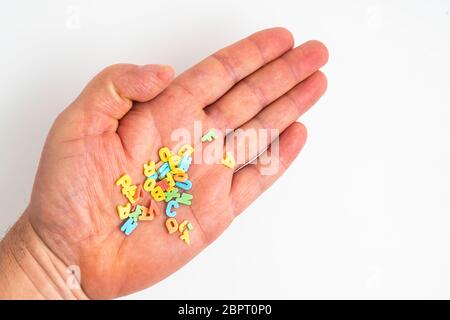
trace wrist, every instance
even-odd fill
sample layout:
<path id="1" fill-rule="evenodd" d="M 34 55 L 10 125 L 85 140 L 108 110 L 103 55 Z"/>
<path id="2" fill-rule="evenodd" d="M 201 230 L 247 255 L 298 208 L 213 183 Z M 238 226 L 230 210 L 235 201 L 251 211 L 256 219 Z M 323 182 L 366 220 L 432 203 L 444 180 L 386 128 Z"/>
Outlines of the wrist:
<path id="1" fill-rule="evenodd" d="M 65 265 L 45 244 L 36 233 L 30 223 L 27 214 L 24 214 L 11 229 L 0 243 L 0 299 L 87 299 L 78 281 L 77 268 L 72 268 Z"/>

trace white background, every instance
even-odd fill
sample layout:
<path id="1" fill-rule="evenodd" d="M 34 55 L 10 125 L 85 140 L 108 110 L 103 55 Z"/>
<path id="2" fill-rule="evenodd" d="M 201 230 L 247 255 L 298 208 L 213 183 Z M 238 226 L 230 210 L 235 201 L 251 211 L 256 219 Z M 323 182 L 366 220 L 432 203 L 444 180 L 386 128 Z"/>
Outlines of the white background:
<path id="1" fill-rule="evenodd" d="M 328 93 L 302 120 L 309 129 L 309 139 L 303 153 L 286 174 L 261 198 L 243 214 L 223 236 L 184 268 L 156 286 L 130 296 L 134 298 L 423 298 L 450 298 L 450 1 L 161 1 L 10 1 L 0 4 L 0 154 L 0 231 L 6 232 L 26 206 L 44 139 L 56 115 L 75 98 L 89 79 L 103 67 L 116 62 L 172 64 L 179 73 L 213 51 L 260 29 L 273 26 L 285 26 L 294 33 L 298 44 L 309 39 L 320 39 L 329 47 L 330 61 L 325 69 L 329 82 Z"/>

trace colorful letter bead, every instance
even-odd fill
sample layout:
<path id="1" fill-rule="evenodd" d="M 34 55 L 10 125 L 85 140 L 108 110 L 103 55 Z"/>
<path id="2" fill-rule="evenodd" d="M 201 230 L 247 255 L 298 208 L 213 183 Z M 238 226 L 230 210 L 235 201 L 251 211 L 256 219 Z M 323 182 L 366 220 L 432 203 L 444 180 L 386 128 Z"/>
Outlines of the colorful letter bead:
<path id="1" fill-rule="evenodd" d="M 164 192 L 160 186 L 156 186 L 151 192 L 152 197 L 157 201 L 159 202 L 164 200 L 165 199 L 165 195 Z"/>
<path id="2" fill-rule="evenodd" d="M 172 170 L 176 169 L 180 161 L 181 157 L 177 155 L 172 155 L 169 159 L 168 161 L 171 169 Z"/>
<path id="3" fill-rule="evenodd" d="M 154 219 L 154 213 L 147 208 L 148 207 L 141 206 L 141 214 L 139 216 L 139 220 L 146 221 L 150 221 Z"/>
<path id="4" fill-rule="evenodd" d="M 173 188 L 172 190 L 165 192 L 165 201 L 168 202 L 172 200 L 174 198 L 176 199 L 181 196 L 180 195 L 178 192 L 178 188 Z"/>
<path id="5" fill-rule="evenodd" d="M 177 200 L 178 203 L 183 204 L 190 206 L 191 205 L 191 201 L 193 198 L 194 197 L 190 194 L 186 193 L 182 193 L 180 197 Z"/>
<path id="6" fill-rule="evenodd" d="M 137 205 L 135 210 L 129 214 L 129 218 L 132 218 L 136 223 L 138 220 L 138 218 L 141 214 L 141 206 L 139 205 Z"/>
<path id="7" fill-rule="evenodd" d="M 127 194 L 126 197 L 131 204 L 137 203 L 136 202 L 135 198 L 134 200 L 134 195 L 130 194 Z"/>
<path id="8" fill-rule="evenodd" d="M 178 229 L 181 234 L 187 227 L 188 222 L 189 221 L 185 220 L 180 224 L 179 223 L 179 227 Z"/>
<path id="9" fill-rule="evenodd" d="M 141 185 L 138 185 L 133 200 L 134 198 L 134 202 L 136 202 L 140 200 L 143 196 L 143 190 Z"/>
<path id="10" fill-rule="evenodd" d="M 166 221 L 166 227 L 169 233 L 170 234 L 171 234 L 175 233 L 178 229 L 178 224 L 175 218 L 168 218 Z"/>
<path id="11" fill-rule="evenodd" d="M 184 190 L 190 190 L 192 187 L 192 182 L 190 180 L 186 180 L 183 182 L 176 182 L 175 185 L 180 188 Z"/>
<path id="12" fill-rule="evenodd" d="M 174 175 L 180 173 L 184 173 L 184 172 L 183 170 L 179 168 L 174 168 L 176 169 L 173 169 L 169 172 Z"/>
<path id="13" fill-rule="evenodd" d="M 169 172 L 166 177 L 166 180 L 170 188 L 174 187 L 175 185 L 175 183 L 172 173 Z"/>
<path id="14" fill-rule="evenodd" d="M 171 218 L 174 218 L 176 216 L 176 212 L 171 210 L 173 209 L 171 208 L 175 208 L 175 209 L 179 208 L 179 204 L 176 200 L 172 200 L 168 202 L 166 209 L 166 215 Z"/>
<path id="15" fill-rule="evenodd" d="M 124 174 L 116 181 L 116 185 L 119 186 L 123 187 L 130 186 L 132 182 L 131 178 L 128 174 Z"/>
<path id="16" fill-rule="evenodd" d="M 169 186 L 168 182 L 164 179 L 165 180 L 161 180 L 156 183 L 156 186 L 158 186 L 164 191 L 166 191 L 169 187 Z"/>
<path id="17" fill-rule="evenodd" d="M 189 232 L 188 230 L 184 230 L 184 231 L 180 237 L 180 239 L 184 241 L 187 245 L 190 245 L 190 241 Z"/>
<path id="18" fill-rule="evenodd" d="M 157 169 L 158 174 L 158 178 L 161 179 L 165 178 L 165 177 L 170 171 L 170 166 L 168 162 L 164 162 L 158 170 Z"/>
<path id="19" fill-rule="evenodd" d="M 189 230 L 193 230 L 193 227 L 191 223 L 188 223 L 187 226 L 188 231 Z"/>
<path id="20" fill-rule="evenodd" d="M 126 222 L 122 225 L 121 230 L 123 232 L 128 236 L 129 235 L 135 230 L 138 224 L 133 218 L 128 218 Z"/>
<path id="21" fill-rule="evenodd" d="M 132 204 L 128 203 L 124 206 L 118 205 L 116 208 L 120 219 L 123 220 L 127 218 L 128 218 L 131 209 L 131 205 Z"/>
<path id="22" fill-rule="evenodd" d="M 122 188 L 122 194 L 128 199 L 130 203 L 134 204 L 136 201 L 135 199 L 135 195 L 137 190 L 137 186 L 135 185 L 131 185 L 133 186 L 126 186 Z"/>
<path id="23" fill-rule="evenodd" d="M 158 161 L 155 166 L 156 171 L 160 169 L 159 168 L 165 163 L 162 161 Z"/>
<path id="24" fill-rule="evenodd" d="M 159 216 L 161 214 L 158 207 L 157 202 L 155 201 L 150 200 L 149 207 L 148 211 L 155 216 Z"/>
<path id="25" fill-rule="evenodd" d="M 147 178 L 145 182 L 144 183 L 143 189 L 148 192 L 150 192 L 154 189 L 156 185 L 156 181 L 155 180 L 151 178 Z"/>
<path id="26" fill-rule="evenodd" d="M 144 164 L 144 174 L 146 177 L 150 177 L 155 174 L 156 170 L 154 161 L 149 161 L 148 164 Z"/>
<path id="27" fill-rule="evenodd" d="M 186 155 L 190 155 L 194 152 L 194 148 L 191 145 L 187 144 L 185 145 L 184 145 L 178 150 L 178 154 L 181 158 L 182 157 Z"/>
<path id="28" fill-rule="evenodd" d="M 183 172 L 184 173 L 178 173 L 173 175 L 173 179 L 178 182 L 183 182 L 187 180 L 188 178 L 188 174 Z"/>
<path id="29" fill-rule="evenodd" d="M 212 129 L 205 133 L 201 139 L 202 142 L 210 142 L 215 139 L 217 138 L 217 134 L 214 129 Z"/>
<path id="30" fill-rule="evenodd" d="M 168 161 L 172 154 L 171 150 L 169 148 L 165 147 L 164 147 L 159 150 L 159 156 L 161 160 L 161 161 L 166 162 Z"/>
<path id="31" fill-rule="evenodd" d="M 192 161 L 192 157 L 188 155 L 184 155 L 181 159 L 178 167 L 185 172 L 187 172 L 189 168 Z"/>
<path id="32" fill-rule="evenodd" d="M 221 163 L 226 166 L 232 169 L 234 169 L 235 165 L 235 161 L 233 156 L 230 152 L 226 152 L 225 158 L 221 160 Z"/>
<path id="33" fill-rule="evenodd" d="M 122 187 L 121 191 L 124 196 L 130 195 L 134 196 L 135 193 L 137 189 L 137 186 L 135 185 L 130 185 Z"/>

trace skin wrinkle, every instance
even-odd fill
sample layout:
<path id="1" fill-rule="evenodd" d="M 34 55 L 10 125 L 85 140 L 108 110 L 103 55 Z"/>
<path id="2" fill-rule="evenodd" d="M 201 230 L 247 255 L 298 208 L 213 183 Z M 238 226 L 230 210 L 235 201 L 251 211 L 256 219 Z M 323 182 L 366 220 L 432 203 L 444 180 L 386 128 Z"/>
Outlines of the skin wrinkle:
<path id="1" fill-rule="evenodd" d="M 54 235 L 53 240 L 54 243 L 57 244 L 56 247 L 60 247 L 62 245 L 65 247 L 70 248 L 70 244 L 77 244 L 79 241 L 69 241 L 69 238 L 65 235 L 67 231 L 67 226 L 52 230 L 52 232 L 49 232 L 48 230 L 51 230 L 54 224 L 44 224 L 44 232 L 46 229 L 50 234 Z M 30 226 L 34 229 L 36 233 L 41 239 L 43 243 L 45 243 L 50 250 L 53 247 L 51 242 L 44 241 L 46 237 L 38 233 L 38 229 L 34 227 L 32 222 L 30 219 Z M 59 257 L 64 263 L 69 264 L 69 261 L 74 258 L 68 258 L 71 257 L 76 257 L 76 254 L 73 252 L 63 257 Z"/>
<path id="2" fill-rule="evenodd" d="M 249 36 L 248 39 L 256 48 L 258 53 L 259 53 L 261 60 L 261 65 L 263 66 L 268 63 L 268 61 L 266 57 L 264 56 L 263 52 L 264 52 L 258 41 L 255 40 L 253 36 Z"/>
<path id="3" fill-rule="evenodd" d="M 232 59 L 228 54 L 228 56 L 224 55 L 220 55 L 219 53 L 214 53 L 211 57 L 221 65 L 230 80 L 231 81 L 229 81 L 231 85 L 238 82 L 241 78 L 236 74 L 235 69 L 232 65 L 229 60 Z"/>
<path id="4" fill-rule="evenodd" d="M 131 99 L 123 95 L 116 86 L 116 84 L 111 80 L 108 81 L 109 85 L 109 88 L 111 92 L 116 99 L 115 99 L 117 104 L 118 104 L 117 108 L 119 109 L 124 108 L 122 109 L 126 108 L 128 110 L 132 108 L 133 102 Z M 119 120 L 123 117 L 115 117 L 116 120 Z M 119 106 L 123 103 L 126 106 L 124 107 Z M 108 116 L 108 113 L 105 114 Z"/>
<path id="5" fill-rule="evenodd" d="M 292 96 L 292 92 L 288 92 L 285 96 L 286 98 L 291 104 L 295 109 L 299 109 L 301 105 L 302 104 L 298 102 L 300 101 L 298 101 Z"/>
<path id="6" fill-rule="evenodd" d="M 35 261 L 37 266 L 42 272 L 42 273 L 47 280 L 47 282 L 56 293 L 58 295 L 61 297 L 63 296 L 62 293 L 52 279 L 50 275 L 50 273 L 48 269 L 43 267 L 41 263 L 33 253 L 29 250 L 27 250 L 27 251 L 33 259 L 34 263 Z M 29 278 L 33 278 L 33 276 L 28 275 Z"/>
<path id="7" fill-rule="evenodd" d="M 297 83 L 302 80 L 302 79 L 299 72 L 298 72 L 296 68 L 289 63 L 286 56 L 281 56 L 280 59 L 283 63 L 290 71 L 292 76 L 295 80 L 296 84 Z M 293 50 L 292 52 L 294 52 Z"/>
<path id="8" fill-rule="evenodd" d="M 121 144 L 125 151 L 125 155 L 127 159 L 131 159 L 134 163 L 139 163 L 142 161 L 140 161 L 136 158 L 135 157 L 131 151 L 130 148 L 127 143 L 124 142 L 126 137 L 121 132 L 117 131 L 117 134 Z M 154 121 L 152 116 L 146 113 L 144 114 L 141 110 L 143 109 L 136 108 L 132 108 L 132 111 L 136 113 L 146 120 L 144 123 L 149 124 L 150 127 L 154 125 Z M 121 131 L 126 130 L 129 126 L 130 128 L 130 122 L 125 122 L 127 123 L 121 124 Z M 133 139 L 132 142 L 132 147 L 136 147 Z M 143 131 L 146 128 L 142 128 Z M 140 154 L 137 155 L 140 156 Z"/>
<path id="9" fill-rule="evenodd" d="M 82 287 L 80 282 L 78 278 L 76 277 L 75 277 L 74 273 L 71 273 L 71 277 L 74 277 L 78 285 L 82 292 L 81 294 L 80 294 L 77 289 L 74 293 L 70 289 L 69 291 L 69 295 L 72 300 L 73 299 L 82 299 L 87 297 L 82 290 Z M 63 272 L 62 274 L 59 267 L 58 269 L 58 264 L 61 264 L 61 261 L 57 261 L 57 260 L 54 256 L 50 255 L 47 254 L 49 261 L 53 264 L 54 268 L 56 271 L 62 283 L 66 282 L 69 279 L 64 279 Z M 70 294 L 71 294 L 73 295 L 71 297 Z M 65 270 L 69 270 L 68 268 Z M 81 276 L 80 274 L 80 278 L 81 280 Z"/>
<path id="10" fill-rule="evenodd" d="M 72 212 L 77 211 L 79 211 L 78 208 L 71 208 L 71 204 L 70 203 L 66 203 L 66 204 L 62 206 L 62 208 L 66 208 L 69 207 Z M 86 224 L 89 225 L 97 225 L 93 223 L 92 220 Z M 101 212 L 101 209 L 99 208 L 97 208 L 96 212 Z M 91 215 L 87 215 L 89 216 L 85 216 L 85 218 L 89 218 L 93 216 Z M 87 194 L 93 194 L 93 192 L 89 191 L 88 190 Z M 91 201 L 93 200 L 89 201 L 87 202 L 89 203 L 95 203 L 95 201 Z M 96 233 L 96 230 L 94 230 L 90 232 Z M 59 211 L 62 212 L 65 210 L 63 209 Z M 89 210 L 89 207 L 86 207 L 87 210 Z M 86 175 L 80 175 L 80 177 L 84 176 Z M 83 157 L 85 157 L 85 154 L 83 154 Z M 62 231 L 61 234 L 63 233 Z M 78 242 L 73 242 L 76 243 Z"/>
<path id="11" fill-rule="evenodd" d="M 31 276 L 31 278 L 27 276 L 27 278 L 32 285 L 33 287 L 36 291 L 42 298 L 46 298 L 45 297 L 41 291 L 39 286 L 33 280 Z M 14 252 L 12 251 L 11 250 L 11 255 L 13 258 L 16 264 L 26 276 L 27 274 L 27 273 L 25 269 L 22 266 L 19 261 L 16 257 Z"/>
<path id="12" fill-rule="evenodd" d="M 17 243 L 20 247 L 28 253 L 32 258 L 32 260 L 36 265 L 42 272 L 41 273 L 44 277 L 51 281 L 47 281 L 48 285 L 54 290 L 59 297 L 62 297 L 61 287 L 60 289 L 52 280 L 51 273 L 48 269 L 44 267 L 40 260 L 38 256 L 37 256 L 30 250 L 25 246 L 26 241 L 22 236 Z M 24 268 L 20 262 L 20 259 L 15 255 L 15 251 L 11 251 L 18 264 L 27 276 L 27 277 L 33 284 L 37 290 L 41 293 L 42 297 L 47 297 L 40 289 L 36 282 L 33 281 L 33 276 L 29 274 L 26 268 Z M 35 230 L 30 221 L 29 225 L 32 231 L 37 237 L 39 242 L 43 243 L 43 241 Z M 23 223 L 26 222 L 21 222 L 16 226 L 20 227 L 22 231 L 17 233 L 19 235 L 25 234 L 25 229 Z M 49 256 L 48 253 L 44 250 L 45 253 L 48 259 Z"/>
<path id="13" fill-rule="evenodd" d="M 264 91 L 260 86 L 256 85 L 249 79 L 244 79 L 244 80 L 240 82 L 242 83 L 249 88 L 250 92 L 256 97 L 258 110 L 259 109 L 261 109 L 265 107 L 269 102 L 269 98 L 265 95 Z"/>
<path id="14" fill-rule="evenodd" d="M 172 83 L 171 87 L 178 88 L 189 96 L 195 103 L 194 105 L 196 105 L 203 108 L 206 104 L 198 99 L 193 93 L 193 92 L 188 89 L 187 87 L 182 84 L 178 82 L 174 83 Z"/>
<path id="15" fill-rule="evenodd" d="M 68 144 L 76 142 L 83 141 L 90 138 L 96 138 L 101 137 L 105 135 L 111 134 L 111 131 L 105 131 L 100 133 L 88 135 L 80 138 L 76 138 L 64 140 L 59 141 L 56 143 Z"/>
<path id="16" fill-rule="evenodd" d="M 76 122 L 76 127 L 83 126 L 80 133 L 76 137 L 66 138 L 59 140 L 55 140 L 54 144 L 65 143 L 77 142 L 82 141 L 88 138 L 93 138 L 100 137 L 115 131 L 118 126 L 118 121 L 115 121 L 115 125 L 111 125 L 115 129 L 108 128 L 100 132 L 94 133 L 87 133 L 91 127 L 87 125 L 86 116 L 86 110 L 82 109 L 75 112 L 81 115 L 81 120 Z M 72 105 L 65 110 L 71 111 Z M 99 114 L 103 117 L 106 115 L 100 112 Z M 72 122 L 70 126 L 75 126 Z M 96 113 L 99 110 L 95 110 Z"/>
<path id="17" fill-rule="evenodd" d="M 88 191 L 88 194 L 94 196 L 88 203 L 93 203 L 97 204 L 96 210 L 89 209 L 101 214 L 88 214 L 92 221 L 95 219 L 95 223 L 91 224 L 94 226 L 99 226 L 98 229 L 102 229 L 103 228 L 102 224 L 103 218 L 102 212 L 107 212 L 107 210 L 101 210 L 104 208 L 100 207 L 104 204 L 101 202 L 95 200 L 100 199 L 105 199 L 105 197 L 102 193 L 102 188 L 101 184 L 94 183 L 87 186 L 93 188 Z M 97 161 L 93 161 L 93 166 L 95 166 L 98 173 L 104 171 L 104 165 L 100 165 Z M 94 229 L 93 232 L 94 234 L 98 234 L 99 230 Z"/>

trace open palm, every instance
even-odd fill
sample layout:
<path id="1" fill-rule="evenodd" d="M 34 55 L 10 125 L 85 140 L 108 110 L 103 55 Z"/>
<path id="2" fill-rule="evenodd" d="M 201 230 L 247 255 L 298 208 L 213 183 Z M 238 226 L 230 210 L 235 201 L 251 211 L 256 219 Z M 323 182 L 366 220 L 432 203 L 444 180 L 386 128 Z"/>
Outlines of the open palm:
<path id="1" fill-rule="evenodd" d="M 306 129 L 295 120 L 321 97 L 326 87 L 326 78 L 318 69 L 326 63 L 328 50 L 320 43 L 313 40 L 293 49 L 293 37 L 282 27 L 262 31 L 219 51 L 172 80 L 172 72 L 169 67 L 150 65 L 142 67 L 131 65 L 115 65 L 107 68 L 94 78 L 77 99 L 57 119 L 48 137 L 42 156 L 27 214 L 34 229 L 50 250 L 67 265 L 79 265 L 81 272 L 81 283 L 84 291 L 90 298 L 110 298 L 130 293 L 154 284 L 172 273 L 190 260 L 223 232 L 236 216 L 240 213 L 280 176 L 300 151 L 306 139 Z M 164 214 L 151 221 L 139 223 L 138 228 L 128 237 L 119 231 L 121 222 L 116 213 L 116 205 L 127 203 L 114 181 L 124 173 L 128 173 L 136 184 L 143 182 L 142 165 L 150 160 L 158 160 L 158 149 L 164 146 L 175 147 L 171 134 L 180 127 L 192 132 L 194 121 L 201 121 L 204 131 L 214 127 L 220 132 L 236 128 L 277 129 L 282 133 L 279 140 L 280 165 L 275 174 L 263 175 L 258 169 L 261 164 L 250 164 L 236 172 L 220 164 L 193 164 L 188 173 L 193 186 L 190 192 L 194 197 L 191 206 L 181 206 L 177 211 L 177 220 L 190 220 L 195 228 L 190 234 L 191 242 L 189 246 L 166 231 Z M 259 154 L 247 154 L 247 160 L 251 160 Z"/>

